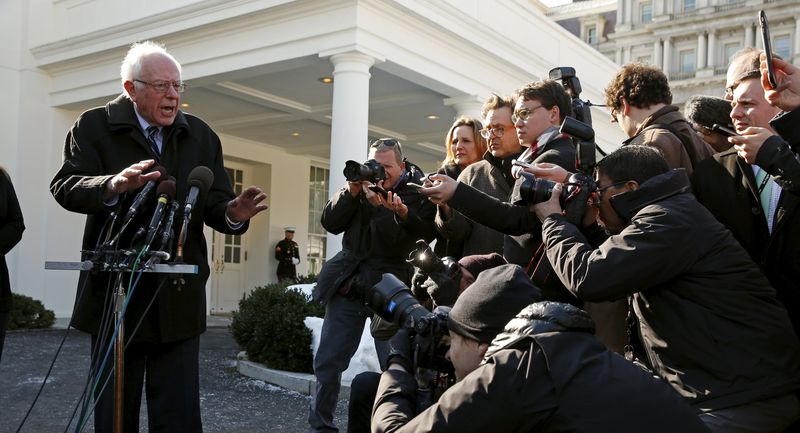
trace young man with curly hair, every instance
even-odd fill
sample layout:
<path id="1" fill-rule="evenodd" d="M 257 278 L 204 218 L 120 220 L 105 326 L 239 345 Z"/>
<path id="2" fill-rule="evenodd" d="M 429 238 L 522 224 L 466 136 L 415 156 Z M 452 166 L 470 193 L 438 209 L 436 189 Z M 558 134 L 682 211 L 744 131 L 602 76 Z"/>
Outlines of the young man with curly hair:
<path id="1" fill-rule="evenodd" d="M 682 115 L 677 107 L 672 104 L 672 96 L 667 78 L 659 68 L 638 63 L 631 63 L 623 66 L 605 90 L 606 103 L 611 109 L 611 121 L 618 124 L 624 133 L 630 138 L 623 142 L 623 146 L 631 144 L 651 146 L 659 149 L 667 161 L 670 168 L 685 168 L 690 175 L 694 165 L 714 153 L 713 149 L 701 139 Z"/>

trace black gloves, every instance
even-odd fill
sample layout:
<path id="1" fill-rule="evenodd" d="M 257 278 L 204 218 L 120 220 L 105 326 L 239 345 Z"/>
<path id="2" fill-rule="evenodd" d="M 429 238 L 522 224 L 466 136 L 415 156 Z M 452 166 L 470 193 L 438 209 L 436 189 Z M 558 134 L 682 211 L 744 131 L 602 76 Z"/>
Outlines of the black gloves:
<path id="1" fill-rule="evenodd" d="M 389 341 L 389 352 L 387 360 L 387 365 L 396 364 L 401 365 L 408 373 L 413 373 L 413 356 L 411 346 L 411 337 L 406 329 L 402 328 L 401 327 Z"/>

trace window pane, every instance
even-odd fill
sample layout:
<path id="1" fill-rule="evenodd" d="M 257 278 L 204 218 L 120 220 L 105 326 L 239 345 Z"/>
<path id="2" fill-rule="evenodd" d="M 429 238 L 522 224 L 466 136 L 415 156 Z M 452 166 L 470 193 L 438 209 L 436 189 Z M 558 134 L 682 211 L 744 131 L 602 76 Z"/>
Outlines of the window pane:
<path id="1" fill-rule="evenodd" d="M 695 54 L 693 50 L 680 51 L 680 63 L 679 68 L 680 72 L 685 73 L 689 73 L 694 72 L 695 68 Z"/>
<path id="2" fill-rule="evenodd" d="M 789 35 L 781 35 L 774 38 L 772 50 L 773 50 L 773 53 L 778 55 L 785 59 L 790 59 L 790 40 Z"/>
<path id="3" fill-rule="evenodd" d="M 684 11 L 691 10 L 695 9 L 696 5 L 696 1 L 694 0 L 683 0 L 683 9 Z"/>
<path id="4" fill-rule="evenodd" d="M 232 258 L 232 247 L 228 246 L 225 247 L 224 260 L 225 262 L 230 263 Z"/>
<path id="5" fill-rule="evenodd" d="M 593 26 L 594 27 L 591 27 L 587 28 L 587 38 L 586 42 L 589 44 L 593 45 L 597 43 L 597 28 Z"/>
<path id="6" fill-rule="evenodd" d="M 650 2 L 645 2 L 641 4 L 641 22 L 644 23 L 648 23 L 652 22 L 652 3 Z"/>

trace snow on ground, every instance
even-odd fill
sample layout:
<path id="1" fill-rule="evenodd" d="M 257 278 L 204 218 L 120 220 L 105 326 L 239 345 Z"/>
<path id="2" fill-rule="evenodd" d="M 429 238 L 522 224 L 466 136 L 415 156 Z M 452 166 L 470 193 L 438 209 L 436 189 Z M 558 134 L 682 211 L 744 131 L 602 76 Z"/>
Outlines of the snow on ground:
<path id="1" fill-rule="evenodd" d="M 350 382 L 354 376 L 361 372 L 368 371 L 380 372 L 380 369 L 373 339 L 370 332 L 371 319 L 367 319 L 362 335 L 360 344 L 347 369 L 342 375 L 342 382 Z M 318 349 L 323 319 L 316 317 L 306 317 L 304 323 L 312 332 L 312 352 L 315 356 Z M 300 284 L 287 287 L 287 289 L 294 289 L 300 291 L 310 298 L 314 284 Z"/>

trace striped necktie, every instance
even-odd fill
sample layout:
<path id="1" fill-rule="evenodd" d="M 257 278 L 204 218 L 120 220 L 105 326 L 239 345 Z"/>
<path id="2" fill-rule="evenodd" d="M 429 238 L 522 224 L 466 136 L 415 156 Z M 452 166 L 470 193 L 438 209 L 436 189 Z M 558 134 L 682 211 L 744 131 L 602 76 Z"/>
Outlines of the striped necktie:
<path id="1" fill-rule="evenodd" d="M 156 160 L 160 161 L 161 152 L 158 146 L 156 138 L 159 131 L 158 127 L 154 126 L 149 126 L 147 129 L 147 138 L 150 145 L 152 149 L 156 156 Z"/>

